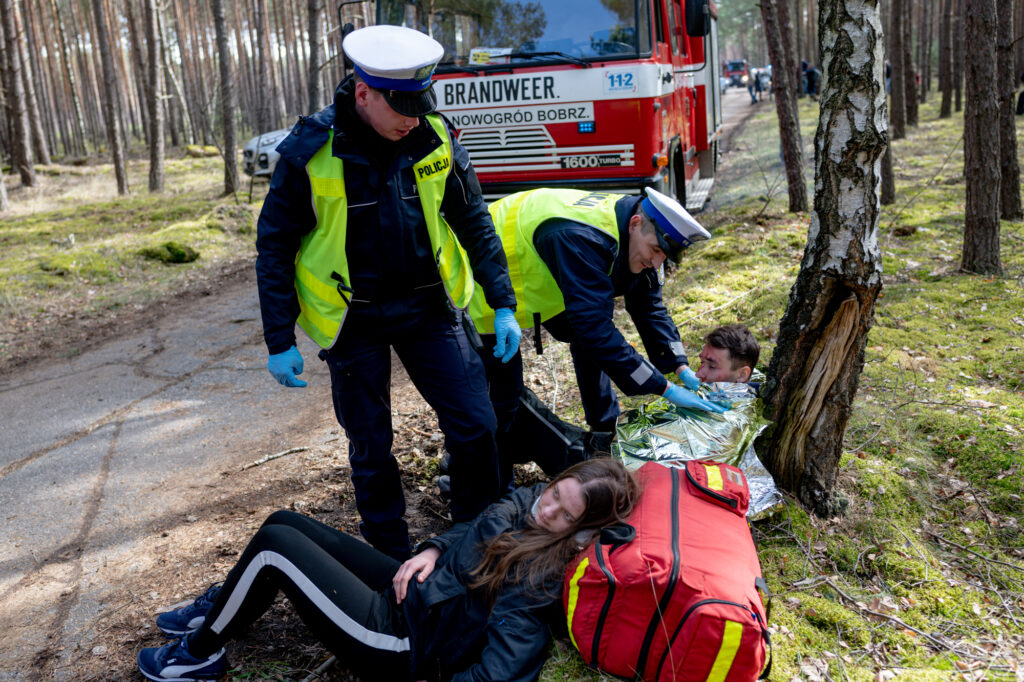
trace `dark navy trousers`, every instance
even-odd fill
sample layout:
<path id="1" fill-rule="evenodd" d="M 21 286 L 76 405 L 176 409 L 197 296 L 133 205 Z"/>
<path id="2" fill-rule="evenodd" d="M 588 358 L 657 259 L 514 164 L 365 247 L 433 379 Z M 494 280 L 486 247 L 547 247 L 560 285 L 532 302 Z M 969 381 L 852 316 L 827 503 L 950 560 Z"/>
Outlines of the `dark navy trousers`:
<path id="1" fill-rule="evenodd" d="M 543 327 L 557 340 L 569 344 L 586 421 L 591 430 L 601 432 L 614 432 L 617 419 L 620 413 L 617 396 L 611 381 L 598 364 L 587 352 L 585 344 L 575 338 L 566 315 L 560 314 L 543 323 Z M 523 368 L 521 352 L 516 354 L 508 363 L 501 363 L 500 359 L 492 356 L 496 338 L 493 334 L 481 335 L 483 347 L 481 355 L 486 367 L 489 394 L 497 419 L 497 436 L 499 443 L 514 421 L 523 389 Z M 500 447 L 499 470 L 503 491 L 512 486 L 512 464 L 507 449 Z M 531 461 L 529 457 L 523 458 L 516 457 L 514 461 Z"/>
<path id="2" fill-rule="evenodd" d="M 495 415 L 488 396 L 485 369 L 478 354 L 473 350 L 439 284 L 413 295 L 372 304 L 353 301 L 334 349 L 320 352 L 330 370 L 335 413 L 348 438 L 352 477 L 363 537 L 381 551 L 400 560 L 410 556 L 407 524 L 404 520 L 405 501 L 397 462 L 391 452 L 393 437 L 391 417 L 391 355 L 392 347 L 419 392 L 435 411 L 451 458 L 449 471 L 452 485 L 451 510 L 454 522 L 470 521 L 499 496 Z"/>

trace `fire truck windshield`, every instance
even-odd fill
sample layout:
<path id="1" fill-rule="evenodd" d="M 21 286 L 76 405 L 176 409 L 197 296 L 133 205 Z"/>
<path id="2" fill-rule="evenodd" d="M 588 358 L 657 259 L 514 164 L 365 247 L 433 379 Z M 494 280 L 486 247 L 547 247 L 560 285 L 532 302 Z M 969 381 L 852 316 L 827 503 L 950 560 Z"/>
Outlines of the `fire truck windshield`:
<path id="1" fill-rule="evenodd" d="M 460 71 L 492 68 L 497 65 L 537 63 L 538 59 L 546 61 L 562 61 L 579 64 L 594 60 L 636 57 L 651 52 L 648 3 L 641 1 L 639 16 L 637 0 L 437 0 L 429 6 L 398 0 L 378 0 L 378 22 L 405 25 L 426 32 L 444 45 L 446 51 L 438 71 Z"/>

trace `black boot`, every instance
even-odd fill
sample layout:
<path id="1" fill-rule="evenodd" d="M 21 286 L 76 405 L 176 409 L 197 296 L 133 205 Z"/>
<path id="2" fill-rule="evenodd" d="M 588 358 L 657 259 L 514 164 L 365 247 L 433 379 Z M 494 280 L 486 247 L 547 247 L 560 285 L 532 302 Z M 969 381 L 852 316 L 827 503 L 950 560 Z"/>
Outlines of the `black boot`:
<path id="1" fill-rule="evenodd" d="M 589 431 L 584 434 L 585 458 L 588 459 L 598 456 L 607 456 L 611 454 L 611 446 L 615 439 L 616 435 L 613 431 Z"/>

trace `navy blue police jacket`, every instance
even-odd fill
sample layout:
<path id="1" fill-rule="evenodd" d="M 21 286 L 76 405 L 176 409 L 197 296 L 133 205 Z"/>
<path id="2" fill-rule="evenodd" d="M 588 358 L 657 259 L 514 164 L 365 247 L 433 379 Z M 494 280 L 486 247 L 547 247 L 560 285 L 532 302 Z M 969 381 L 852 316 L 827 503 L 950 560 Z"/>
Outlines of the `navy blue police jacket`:
<path id="1" fill-rule="evenodd" d="M 557 317 L 566 316 L 574 338 L 580 347 L 626 395 L 663 394 L 668 383 L 663 374 L 674 372 L 679 366 L 688 362 L 678 331 L 663 302 L 661 285 L 655 270 L 648 268 L 635 275 L 629 268 L 629 240 L 628 223 L 642 197 L 626 196 L 616 202 L 615 209 L 619 232 L 619 242 L 601 230 L 573 221 L 554 217 L 543 222 L 534 233 L 534 245 L 553 276 L 564 298 L 565 311 Z M 649 357 L 658 372 L 637 371 L 646 361 L 614 325 L 615 299 L 622 296 L 626 309 L 637 329 Z"/>
<path id="2" fill-rule="evenodd" d="M 481 561 L 485 544 L 502 533 L 519 531 L 526 527 L 534 503 L 540 496 L 545 486 L 539 485 L 517 489 L 489 507 L 473 521 L 458 524 L 447 532 L 420 545 L 417 552 L 433 545 L 442 552 L 433 571 L 422 584 L 412 579 L 403 604 L 410 633 L 414 679 L 449 679 L 460 682 L 523 682 L 537 679 L 546 658 L 551 635 L 548 624 L 552 616 L 561 614 L 562 575 L 553 576 L 540 587 L 525 583 L 507 584 L 501 588 L 492 606 L 480 589 L 470 589 L 471 573 Z"/>
<path id="3" fill-rule="evenodd" d="M 280 154 L 257 225 L 257 276 L 265 340 L 270 354 L 281 353 L 295 344 L 295 323 L 300 310 L 294 287 L 295 259 L 303 236 L 317 227 L 306 163 L 334 134 L 332 153 L 344 162 L 345 187 L 348 203 L 346 250 L 354 292 L 352 298 L 387 306 L 391 314 L 404 314 L 403 305 L 422 305 L 422 297 L 411 295 L 430 285 L 441 286 L 412 170 L 413 164 L 443 143 L 423 117 L 418 127 L 396 143 L 383 139 L 359 119 L 355 112 L 354 81 L 351 76 L 340 82 L 331 105 L 309 117 L 301 117 L 277 150 Z M 495 309 L 514 306 L 515 298 L 507 270 L 507 263 L 467 152 L 451 135 L 454 163 L 447 180 L 441 211 L 469 256 L 475 280 L 481 284 L 488 304 Z"/>

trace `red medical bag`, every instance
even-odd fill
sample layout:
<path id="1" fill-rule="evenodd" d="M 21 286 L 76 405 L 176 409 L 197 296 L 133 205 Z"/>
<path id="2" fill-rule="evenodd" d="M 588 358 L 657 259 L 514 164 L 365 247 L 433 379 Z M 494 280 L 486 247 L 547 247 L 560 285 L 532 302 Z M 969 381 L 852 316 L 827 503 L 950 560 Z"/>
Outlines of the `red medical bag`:
<path id="1" fill-rule="evenodd" d="M 764 669 L 768 650 L 767 613 L 760 593 L 768 594 L 745 515 L 749 502 L 749 490 L 743 473 L 737 467 L 710 461 L 689 461 L 683 469 L 650 462 L 635 473 L 643 493 L 625 528 L 606 529 L 567 569 L 562 597 L 571 639 L 588 665 L 614 675 L 645 680 L 736 682 L 757 679 Z"/>

